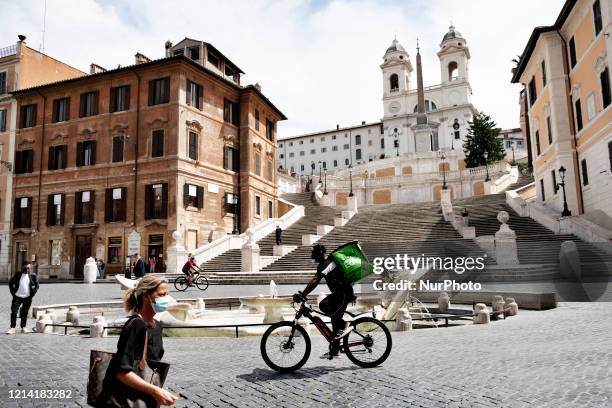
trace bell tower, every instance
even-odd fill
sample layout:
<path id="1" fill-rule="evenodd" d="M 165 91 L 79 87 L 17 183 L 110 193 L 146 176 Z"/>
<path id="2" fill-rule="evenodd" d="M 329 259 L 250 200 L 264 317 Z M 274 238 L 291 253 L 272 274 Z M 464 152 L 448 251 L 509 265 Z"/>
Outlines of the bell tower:
<path id="1" fill-rule="evenodd" d="M 392 43 L 387 49 L 383 58 L 383 62 L 380 66 L 382 71 L 383 89 L 384 113 L 385 117 L 396 116 L 403 114 L 408 113 L 407 108 L 402 102 L 402 97 L 405 96 L 410 88 L 410 75 L 413 70 L 408 54 L 395 38 Z"/>
<path id="2" fill-rule="evenodd" d="M 459 33 L 452 24 L 447 32 L 444 36 L 440 45 L 440 49 L 437 54 L 439 58 L 441 71 L 441 83 L 443 84 L 455 81 L 462 81 L 469 82 L 469 77 L 468 62 L 470 58 L 470 53 L 465 39 L 460 32 Z"/>

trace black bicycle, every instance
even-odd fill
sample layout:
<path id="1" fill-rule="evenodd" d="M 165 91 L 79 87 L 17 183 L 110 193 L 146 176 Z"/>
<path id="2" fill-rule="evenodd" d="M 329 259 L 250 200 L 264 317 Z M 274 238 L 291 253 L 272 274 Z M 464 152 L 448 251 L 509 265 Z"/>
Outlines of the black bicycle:
<path id="1" fill-rule="evenodd" d="M 208 279 L 202 275 L 200 271 L 196 271 L 191 275 L 192 279 L 192 284 L 190 285 L 188 280 L 186 276 L 180 276 L 175 279 L 174 284 L 175 288 L 179 291 L 185 291 L 189 286 L 195 285 L 199 289 L 203 291 L 207 289 L 209 285 Z"/>
<path id="2" fill-rule="evenodd" d="M 293 321 L 282 321 L 269 327 L 263 335 L 260 346 L 262 356 L 266 364 L 271 368 L 279 372 L 292 372 L 303 366 L 308 359 L 311 351 L 311 342 L 308 333 L 297 321 L 302 317 L 309 319 L 328 342 L 330 349 L 330 360 L 337 350 L 333 350 L 333 335 L 331 329 L 324 323 L 322 319 L 314 314 L 325 315 L 313 309 L 306 304 L 306 300 L 302 300 L 299 308 Z M 346 354 L 349 359 L 358 366 L 368 368 L 380 365 L 387 359 L 391 351 L 392 343 L 391 335 L 384 323 L 372 317 L 344 312 L 355 319 L 349 323 L 354 329 L 342 339 L 342 344 L 339 351 Z"/>

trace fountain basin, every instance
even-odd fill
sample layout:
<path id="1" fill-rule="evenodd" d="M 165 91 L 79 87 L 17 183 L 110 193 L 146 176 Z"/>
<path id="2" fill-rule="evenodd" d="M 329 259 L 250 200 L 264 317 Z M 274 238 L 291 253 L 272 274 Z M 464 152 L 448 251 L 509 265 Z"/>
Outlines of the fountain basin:
<path id="1" fill-rule="evenodd" d="M 269 324 L 278 322 L 284 319 L 282 314 L 283 310 L 291 307 L 292 301 L 292 297 L 288 296 L 273 297 L 259 296 L 253 296 L 249 297 L 240 297 L 239 299 L 242 305 L 264 312 L 264 318 L 263 323 Z"/>

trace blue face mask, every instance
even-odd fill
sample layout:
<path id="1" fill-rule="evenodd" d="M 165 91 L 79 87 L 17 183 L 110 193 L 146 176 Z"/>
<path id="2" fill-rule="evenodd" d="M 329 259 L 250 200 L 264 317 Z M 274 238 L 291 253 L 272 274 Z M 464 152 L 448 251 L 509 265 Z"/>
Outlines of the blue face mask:
<path id="1" fill-rule="evenodd" d="M 166 311 L 168 307 L 169 301 L 169 296 L 167 295 L 165 296 L 156 298 L 152 305 L 153 308 L 156 313 L 160 313 Z"/>

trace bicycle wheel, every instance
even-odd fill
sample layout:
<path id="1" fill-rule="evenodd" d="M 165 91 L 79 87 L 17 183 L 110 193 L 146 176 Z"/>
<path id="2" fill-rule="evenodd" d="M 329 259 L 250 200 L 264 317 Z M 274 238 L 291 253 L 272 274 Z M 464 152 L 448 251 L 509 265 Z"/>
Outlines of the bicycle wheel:
<path id="1" fill-rule="evenodd" d="M 382 321 L 369 317 L 362 317 L 351 323 L 354 328 L 343 340 L 344 351 L 349 359 L 358 366 L 367 368 L 376 366 L 382 363 L 386 360 L 390 353 L 392 345 L 392 339 L 389 330 Z"/>
<path id="2" fill-rule="evenodd" d="M 174 284 L 175 288 L 179 291 L 184 291 L 189 287 L 188 282 L 186 277 L 182 276 L 179 277 L 174 280 Z"/>
<path id="3" fill-rule="evenodd" d="M 308 335 L 306 331 L 302 326 L 296 325 L 289 321 L 283 321 L 270 326 L 263 335 L 260 346 L 261 353 L 264 360 L 268 366 L 276 371 L 284 373 L 294 371 L 303 366 L 309 357 L 311 349 L 311 343 Z"/>
<path id="4" fill-rule="evenodd" d="M 207 289 L 209 285 L 208 279 L 207 278 L 203 276 L 199 276 L 195 281 L 195 283 L 198 288 L 199 289 L 203 291 Z"/>

